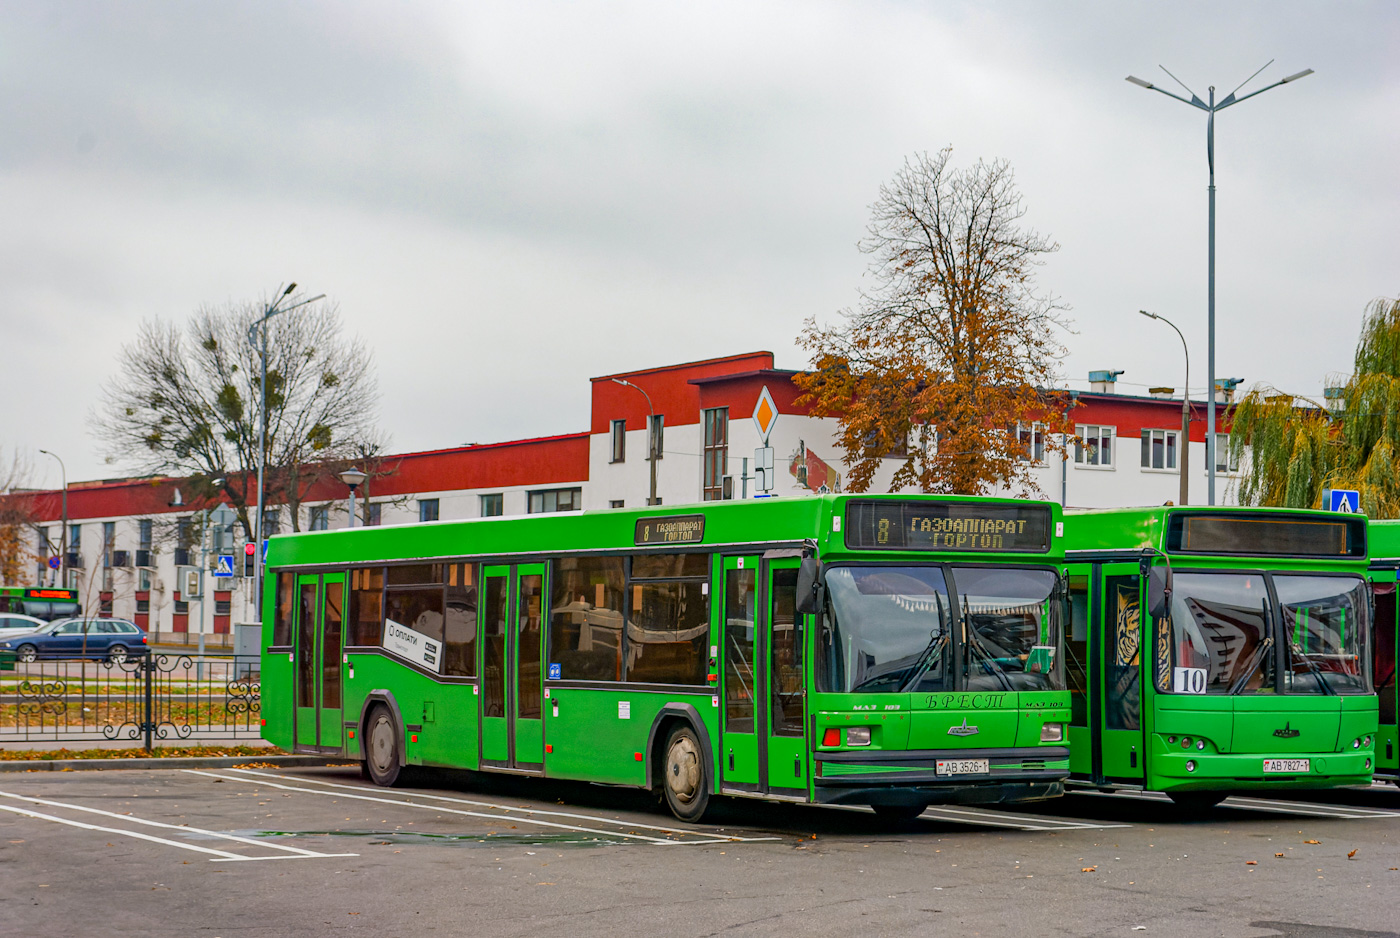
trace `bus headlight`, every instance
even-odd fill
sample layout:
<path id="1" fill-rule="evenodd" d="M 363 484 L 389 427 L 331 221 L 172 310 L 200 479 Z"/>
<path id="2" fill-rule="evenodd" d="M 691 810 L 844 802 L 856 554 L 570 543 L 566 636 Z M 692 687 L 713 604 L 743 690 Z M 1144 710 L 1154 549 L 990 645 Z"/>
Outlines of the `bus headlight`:
<path id="1" fill-rule="evenodd" d="M 1040 741 L 1044 743 L 1056 742 L 1060 742 L 1064 739 L 1063 723 L 1046 723 L 1042 725 L 1040 737 Z"/>
<path id="2" fill-rule="evenodd" d="M 867 746 L 871 744 L 871 727 L 850 727 L 845 729 L 845 743 L 849 746 Z"/>
<path id="3" fill-rule="evenodd" d="M 1188 772 L 1195 772 L 1197 765 L 1194 760 L 1189 760 L 1185 763 L 1185 767 Z"/>
<path id="4" fill-rule="evenodd" d="M 1204 740 L 1198 740 L 1196 744 L 1196 748 L 1198 751 L 1202 751 L 1206 748 L 1206 744 Z"/>

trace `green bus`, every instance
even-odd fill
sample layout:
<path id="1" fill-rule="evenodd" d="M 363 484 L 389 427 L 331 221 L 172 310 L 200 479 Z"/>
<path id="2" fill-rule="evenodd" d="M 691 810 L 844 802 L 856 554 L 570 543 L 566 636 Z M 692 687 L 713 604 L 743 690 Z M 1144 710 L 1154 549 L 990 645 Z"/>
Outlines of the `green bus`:
<path id="1" fill-rule="evenodd" d="M 48 621 L 82 614 L 77 590 L 40 587 L 0 587 L 0 613 L 19 613 Z"/>
<path id="2" fill-rule="evenodd" d="M 1205 809 L 1237 790 L 1322 788 L 1370 783 L 1374 769 L 1377 699 L 1371 685 L 1370 597 L 1365 579 L 1368 565 L 1366 518 L 1318 511 L 1184 507 L 1069 511 L 1065 543 L 1072 612 L 1067 647 L 1068 680 L 1073 710 L 1071 719 L 1072 785 L 1164 792 L 1180 804 Z"/>
<path id="3" fill-rule="evenodd" d="M 409 766 L 436 766 L 651 788 L 684 820 L 698 820 L 716 794 L 818 803 L 868 805 L 887 818 L 912 818 L 934 802 L 1017 802 L 1058 796 L 1069 771 L 1062 623 L 1067 613 L 1057 505 L 1013 499 L 829 495 L 811 497 L 484 519 L 285 535 L 269 540 L 262 659 L 263 737 L 282 748 L 360 759 L 366 777 L 393 786 Z"/>
<path id="4" fill-rule="evenodd" d="M 1376 775 L 1400 786 L 1400 731 L 1397 727 L 1397 599 L 1397 579 L 1400 575 L 1400 520 L 1369 522 L 1371 586 L 1374 599 L 1374 650 L 1373 683 L 1379 699 L 1379 727 L 1376 746 Z"/>

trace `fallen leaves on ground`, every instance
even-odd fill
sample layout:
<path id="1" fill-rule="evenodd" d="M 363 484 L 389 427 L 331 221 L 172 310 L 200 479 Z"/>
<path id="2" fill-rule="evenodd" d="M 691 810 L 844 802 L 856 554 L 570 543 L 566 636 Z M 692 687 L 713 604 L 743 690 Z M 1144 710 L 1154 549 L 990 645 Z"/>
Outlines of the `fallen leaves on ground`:
<path id="1" fill-rule="evenodd" d="M 1095 872 L 1098 868 L 1095 866 L 1088 867 L 1081 868 L 1081 873 L 1086 873 Z"/>

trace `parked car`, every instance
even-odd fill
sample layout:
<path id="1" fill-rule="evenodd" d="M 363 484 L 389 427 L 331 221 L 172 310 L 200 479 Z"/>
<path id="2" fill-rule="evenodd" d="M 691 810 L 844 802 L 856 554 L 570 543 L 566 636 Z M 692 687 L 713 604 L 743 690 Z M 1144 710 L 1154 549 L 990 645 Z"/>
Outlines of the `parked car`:
<path id="1" fill-rule="evenodd" d="M 10 638 L 0 637 L 0 651 L 12 651 L 21 662 L 31 662 L 39 658 L 107 658 L 114 661 L 147 655 L 150 651 L 145 631 L 131 621 L 112 618 L 67 618 L 46 624 L 40 630 Z"/>
<path id="2" fill-rule="evenodd" d="M 16 613 L 0 613 L 0 639 L 7 638 L 36 631 L 44 628 L 49 624 L 42 619 L 27 615 Z"/>

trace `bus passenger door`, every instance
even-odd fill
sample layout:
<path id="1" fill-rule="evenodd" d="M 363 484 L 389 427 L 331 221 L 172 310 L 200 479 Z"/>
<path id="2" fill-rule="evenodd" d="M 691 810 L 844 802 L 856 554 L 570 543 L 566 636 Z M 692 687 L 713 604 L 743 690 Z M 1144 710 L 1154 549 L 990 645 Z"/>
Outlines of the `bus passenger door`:
<path id="1" fill-rule="evenodd" d="M 319 744 L 323 749 L 329 747 L 338 750 L 343 747 L 342 696 L 342 682 L 345 574 L 339 573 L 322 576 L 322 622 L 319 641 L 319 683 L 317 704 L 319 732 Z"/>
<path id="2" fill-rule="evenodd" d="M 771 793 L 805 797 L 808 786 L 808 749 L 805 736 L 805 660 L 806 616 L 796 614 L 796 585 L 800 559 L 794 557 L 766 561 L 764 571 L 765 588 L 763 602 L 765 631 L 768 646 L 765 653 L 766 713 L 766 750 L 764 788 Z"/>
<path id="3" fill-rule="evenodd" d="M 542 660 L 544 584 L 545 564 L 529 564 L 515 566 L 515 594 L 511 656 L 512 660 L 514 717 L 512 732 L 512 765 L 518 768 L 543 771 L 544 749 L 542 711 Z"/>
<path id="4" fill-rule="evenodd" d="M 1096 646 L 1091 640 L 1091 618 L 1090 593 L 1091 571 L 1095 569 L 1089 565 L 1072 565 L 1068 572 L 1070 611 L 1068 633 L 1066 637 L 1066 682 L 1071 701 L 1071 715 L 1068 731 L 1071 773 L 1074 778 L 1084 780 L 1097 779 L 1099 773 L 1094 755 L 1100 736 L 1091 722 L 1090 693 L 1091 675 L 1098 675 L 1099 669 L 1090 666 L 1092 652 Z"/>
<path id="5" fill-rule="evenodd" d="M 1144 727 L 1143 661 L 1151 658 L 1149 645 L 1144 655 L 1144 644 L 1148 639 L 1141 599 L 1141 576 L 1136 563 L 1111 563 L 1101 565 L 1102 575 L 1094 578 L 1096 587 L 1093 616 L 1098 647 L 1092 652 L 1100 665 L 1100 676 L 1095 696 L 1100 705 L 1091 707 L 1100 739 L 1095 768 L 1101 773 L 1102 781 L 1141 785 L 1145 779 L 1146 757 Z"/>
<path id="6" fill-rule="evenodd" d="M 295 607 L 296 621 L 294 627 L 294 740 L 298 747 L 319 747 L 319 723 L 317 713 L 317 692 L 319 664 L 318 641 L 320 610 L 319 595 L 320 577 L 316 575 L 304 575 L 297 578 L 297 599 Z"/>
<path id="7" fill-rule="evenodd" d="M 510 632 L 510 568 L 506 566 L 486 566 L 482 578 L 482 646 L 481 687 L 481 760 L 503 767 L 510 765 L 509 703 L 507 696 L 507 649 Z"/>
<path id="8" fill-rule="evenodd" d="M 720 752 L 720 786 L 748 791 L 759 791 L 759 741 L 755 722 L 759 712 L 755 702 L 766 699 L 761 687 L 765 669 L 755 667 L 764 646 L 759 634 L 759 556 L 724 558 L 722 571 L 723 621 L 721 640 L 723 652 L 722 671 L 724 705 Z"/>

